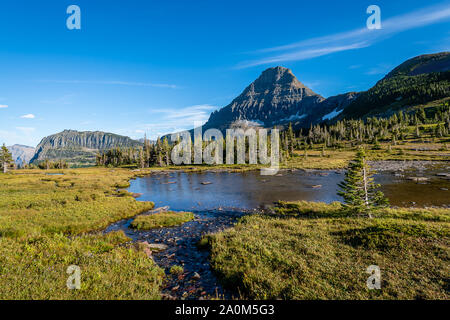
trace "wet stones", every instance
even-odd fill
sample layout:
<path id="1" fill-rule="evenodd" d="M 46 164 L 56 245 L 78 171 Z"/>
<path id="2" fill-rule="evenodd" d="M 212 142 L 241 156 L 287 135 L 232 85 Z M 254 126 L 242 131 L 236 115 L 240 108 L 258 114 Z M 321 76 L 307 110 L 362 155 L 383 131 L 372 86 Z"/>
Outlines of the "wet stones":
<path id="1" fill-rule="evenodd" d="M 152 256 L 152 252 L 150 244 L 146 241 L 140 241 L 135 243 L 135 248 L 139 251 L 143 251 L 147 256 L 147 257 L 151 258 Z"/>
<path id="2" fill-rule="evenodd" d="M 153 250 L 159 251 L 163 251 L 167 249 L 168 247 L 167 245 L 160 243 L 152 243 L 148 244 L 148 247 Z"/>
<path id="3" fill-rule="evenodd" d="M 411 180 L 417 182 L 424 182 L 429 180 L 429 178 L 425 177 L 409 177 L 406 179 Z"/>

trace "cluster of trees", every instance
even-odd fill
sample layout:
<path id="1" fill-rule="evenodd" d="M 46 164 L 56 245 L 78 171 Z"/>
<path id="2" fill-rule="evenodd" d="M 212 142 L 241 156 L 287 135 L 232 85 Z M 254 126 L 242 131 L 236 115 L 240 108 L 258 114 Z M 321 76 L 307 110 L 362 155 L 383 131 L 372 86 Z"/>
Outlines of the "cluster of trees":
<path id="1" fill-rule="evenodd" d="M 154 166 L 167 166 L 171 165 L 170 156 L 173 146 L 174 145 L 169 144 L 167 138 L 162 139 L 158 138 L 155 143 L 149 142 L 151 141 L 145 138 L 143 147 L 133 148 L 115 148 L 97 153 L 96 158 L 96 164 L 99 166 L 112 166 L 135 165 L 144 168 Z"/>
<path id="2" fill-rule="evenodd" d="M 143 147 L 133 148 L 115 148 L 99 152 L 96 156 L 96 165 L 101 166 L 119 166 L 134 165 L 143 168 L 157 166 L 161 167 L 173 165 L 171 158 L 172 150 L 179 142 L 171 143 L 168 142 L 167 138 L 162 139 L 158 138 L 154 143 L 144 137 L 144 143 Z M 226 157 L 227 144 L 225 138 L 217 142 L 222 145 L 222 157 L 218 157 L 225 161 Z M 245 161 L 248 162 L 249 158 L 249 140 L 245 138 Z M 280 159 L 282 160 L 289 156 L 289 152 L 280 145 Z M 191 143 L 191 163 L 194 163 L 195 158 L 194 143 Z M 270 137 L 267 137 L 267 149 L 270 155 L 271 144 Z M 202 150 L 205 151 L 205 149 L 211 142 L 202 141 Z M 234 156 L 237 160 L 237 151 L 235 146 L 234 151 Z M 257 134 L 256 144 L 259 145 L 259 138 Z"/>
<path id="3" fill-rule="evenodd" d="M 20 167 L 24 169 L 37 169 L 35 168 L 44 169 L 65 169 L 69 167 L 68 163 L 64 160 L 51 161 L 49 160 L 45 160 L 37 164 L 26 164 Z M 7 148 L 4 143 L 0 149 L 0 169 L 5 173 L 11 169 L 16 169 L 17 166 L 13 160 L 11 152 Z"/>
<path id="4" fill-rule="evenodd" d="M 400 108 L 406 106 L 422 104 L 450 96 L 450 72 L 436 72 L 412 76 L 402 75 L 398 75 L 381 80 L 372 88 L 362 94 L 350 107 L 345 110 L 345 116 L 348 117 L 358 118 L 376 109 L 380 106 L 385 106 L 393 104 Z"/>
<path id="5" fill-rule="evenodd" d="M 328 125 L 327 124 L 311 126 L 310 129 L 300 131 L 298 137 L 293 134 L 291 125 L 284 135 L 283 142 L 287 149 L 303 149 L 316 144 L 323 144 L 328 147 L 337 147 L 341 146 L 343 142 L 352 142 L 356 144 L 376 144 L 380 141 L 391 141 L 394 145 L 399 141 L 409 138 L 419 138 L 426 134 L 432 137 L 440 138 L 449 136 L 450 132 L 450 105 L 447 103 L 438 107 L 425 109 L 421 108 L 413 112 L 407 113 L 401 111 L 387 118 L 378 118 L 374 117 L 363 120 L 344 120 Z"/>
<path id="6" fill-rule="evenodd" d="M 36 168 L 49 170 L 50 169 L 65 169 L 69 167 L 68 163 L 64 160 L 60 160 L 62 159 L 54 161 L 46 160 L 40 162 L 36 165 L 33 164 L 27 165 L 24 167 L 31 169 Z"/>
<path id="7" fill-rule="evenodd" d="M 296 150 L 305 150 L 312 149 L 316 145 L 321 145 L 324 154 L 326 148 L 340 148 L 346 143 L 356 146 L 366 144 L 373 144 L 375 149 L 380 141 L 390 142 L 395 145 L 405 139 L 422 137 L 426 134 L 431 137 L 442 138 L 450 135 L 450 105 L 446 103 L 438 107 L 425 109 L 420 108 L 412 112 L 398 112 L 387 118 L 380 118 L 372 117 L 365 120 L 342 120 L 332 124 L 324 124 L 312 126 L 308 129 L 302 129 L 297 132 L 293 131 L 291 123 L 287 129 L 280 132 L 280 160 L 284 161 L 293 155 Z M 135 165 L 142 168 L 157 166 L 172 166 L 171 153 L 175 144 L 170 144 L 166 138 L 162 139 L 158 138 L 155 143 L 145 139 L 143 147 L 131 148 L 115 148 L 98 153 L 96 157 L 96 165 L 101 166 L 114 166 Z M 226 141 L 222 140 L 224 156 L 225 160 Z M 248 139 L 246 139 L 246 150 L 248 150 Z M 267 147 L 270 151 L 270 140 Z M 203 149 L 208 143 L 204 142 Z M 192 164 L 194 153 L 192 151 Z"/>

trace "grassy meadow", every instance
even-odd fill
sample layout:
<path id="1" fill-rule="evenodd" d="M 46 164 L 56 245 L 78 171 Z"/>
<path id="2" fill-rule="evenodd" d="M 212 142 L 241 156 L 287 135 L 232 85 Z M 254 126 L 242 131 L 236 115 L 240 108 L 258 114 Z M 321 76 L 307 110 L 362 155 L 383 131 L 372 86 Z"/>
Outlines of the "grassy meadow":
<path id="1" fill-rule="evenodd" d="M 238 286 L 244 298 L 319 299 L 404 299 L 427 298 L 448 299 L 449 209 L 385 209 L 377 213 L 374 219 L 348 217 L 338 202 L 330 205 L 318 203 L 280 203 L 271 215 L 255 215 L 244 217 L 234 228 L 207 238 L 211 251 L 212 266 L 226 285 Z M 181 170 L 192 172 L 211 170 L 243 171 L 259 169 L 259 165 L 212 165 L 169 166 L 138 169 L 134 167 L 118 168 L 99 167 L 57 170 L 16 170 L 0 175 L 0 299 L 159 299 L 165 277 L 164 272 L 121 232 L 115 232 L 105 235 L 98 232 L 117 220 L 133 217 L 153 208 L 153 203 L 137 201 L 126 189 L 130 179 L 160 171 Z M 381 142 L 380 149 L 367 151 L 370 160 L 448 160 L 450 153 L 447 148 L 447 141 L 421 141 L 410 141 L 391 146 Z M 345 168 L 350 160 L 354 158 L 356 147 L 349 144 L 341 148 L 324 150 L 318 145 L 306 152 L 296 151 L 293 157 L 281 163 L 281 168 L 316 169 L 330 169 Z M 133 222 L 134 227 L 140 229 L 178 225 L 192 219 L 192 213 L 159 213 L 139 216 Z M 382 290 L 370 291 L 365 288 L 366 268 L 372 264 L 379 265 L 382 271 Z M 67 269 L 71 264 L 81 267 L 81 290 L 70 290 L 66 287 Z"/>
<path id="2" fill-rule="evenodd" d="M 161 212 L 147 215 L 140 215 L 134 219 L 130 226 L 133 228 L 140 230 L 147 230 L 156 228 L 169 227 L 177 226 L 194 219 L 194 214 L 191 212 L 181 212 L 165 211 Z"/>
<path id="3" fill-rule="evenodd" d="M 328 204 L 307 202 L 287 203 L 280 202 L 270 215 L 254 215 L 243 217 L 235 227 L 224 232 L 203 238 L 203 245 L 207 242 L 211 250 L 212 267 L 227 286 L 238 288 L 243 298 L 256 299 L 450 299 L 449 282 L 450 267 L 448 263 L 450 251 L 450 209 L 386 209 L 376 212 L 373 219 L 349 216 L 339 203 Z M 381 270 L 381 290 L 369 290 L 366 285 L 367 278 L 366 267 L 377 264 Z"/>
<path id="4" fill-rule="evenodd" d="M 142 252 L 136 250 L 126 243 L 130 241 L 121 231 L 105 235 L 94 233 L 115 221 L 130 217 L 153 208 L 153 202 L 138 202 L 127 192 L 120 189 L 128 186 L 133 174 L 130 170 L 122 169 L 89 168 L 84 169 L 50 170 L 22 170 L 0 175 L 0 299 L 158 299 L 164 273 L 157 265 Z M 66 287 L 67 267 L 73 264 L 81 268 L 81 290 L 70 290 Z"/>

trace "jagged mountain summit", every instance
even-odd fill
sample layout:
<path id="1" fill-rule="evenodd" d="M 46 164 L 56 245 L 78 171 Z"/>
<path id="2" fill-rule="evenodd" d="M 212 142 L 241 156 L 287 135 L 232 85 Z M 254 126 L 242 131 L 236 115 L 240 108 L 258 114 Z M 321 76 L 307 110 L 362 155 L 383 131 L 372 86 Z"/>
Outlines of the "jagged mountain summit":
<path id="1" fill-rule="evenodd" d="M 35 152 L 35 148 L 33 147 L 17 144 L 13 144 L 15 145 L 9 146 L 7 147 L 10 152 L 11 152 L 13 159 L 17 166 L 22 166 L 29 163 Z"/>
<path id="2" fill-rule="evenodd" d="M 347 118 L 366 118 L 370 116 L 382 117 L 391 115 L 395 112 L 442 99 L 447 99 L 450 95 L 450 52 L 442 52 L 433 54 L 422 55 L 409 59 L 395 68 L 369 90 L 362 92 L 350 92 L 330 97 L 326 99 L 301 83 L 289 69 L 280 66 L 267 69 L 236 98 L 228 105 L 217 111 L 213 112 L 202 129 L 217 128 L 223 131 L 227 128 L 239 126 L 284 127 L 291 122 L 296 129 L 308 127 L 315 124 Z"/>
<path id="3" fill-rule="evenodd" d="M 290 69 L 279 66 L 267 69 L 236 98 L 230 104 L 219 110 L 212 113 L 209 119 L 203 128 L 217 128 L 221 130 L 241 124 L 246 125 L 252 124 L 256 126 L 269 127 L 286 124 L 291 122 L 297 126 L 313 124 L 320 122 L 334 113 L 338 113 L 357 97 L 357 93 L 347 93 L 326 99 L 306 86 L 297 79 Z"/>
<path id="4" fill-rule="evenodd" d="M 37 147 L 34 155 L 30 162 L 38 162 L 46 159 L 51 160 L 56 160 L 63 159 L 74 165 L 90 165 L 95 163 L 95 156 L 98 151 L 102 150 L 106 150 L 118 147 L 124 148 L 140 146 L 141 143 L 128 137 L 115 134 L 98 131 L 93 132 L 89 131 L 81 132 L 73 130 L 65 130 L 62 132 L 48 136 L 42 139 Z"/>
<path id="5" fill-rule="evenodd" d="M 295 118 L 295 115 L 300 116 L 325 99 L 307 87 L 299 81 L 289 69 L 277 66 L 266 70 L 226 107 L 212 113 L 205 127 L 224 129 L 232 125 L 233 122 L 243 120 L 254 122 L 263 126 L 270 126 L 275 123 L 283 121 L 284 119 Z"/>

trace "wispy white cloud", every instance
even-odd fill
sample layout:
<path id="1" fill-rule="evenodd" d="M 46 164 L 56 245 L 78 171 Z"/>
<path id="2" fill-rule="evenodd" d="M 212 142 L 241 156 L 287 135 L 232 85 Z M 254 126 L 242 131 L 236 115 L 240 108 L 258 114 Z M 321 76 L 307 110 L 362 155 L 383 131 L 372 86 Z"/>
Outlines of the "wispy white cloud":
<path id="1" fill-rule="evenodd" d="M 196 105 L 187 107 L 180 109 L 152 109 L 151 111 L 165 114 L 164 119 L 169 120 L 173 120 L 175 121 L 180 120 L 184 122 L 205 121 L 208 119 L 210 112 L 218 108 L 217 106 L 208 105 L 207 103 L 202 105 Z"/>
<path id="2" fill-rule="evenodd" d="M 66 84 L 81 84 L 104 85 L 115 85 L 130 86 L 145 87 L 168 88 L 174 89 L 180 87 L 174 84 L 156 83 L 140 82 L 118 81 L 117 80 L 111 81 L 86 80 L 40 80 L 39 82 L 53 83 Z"/>
<path id="3" fill-rule="evenodd" d="M 157 117 L 157 120 L 140 124 L 136 124 L 132 129 L 128 128 L 128 129 L 119 130 L 120 133 L 128 135 L 134 138 L 142 138 L 145 133 L 150 139 L 155 139 L 158 137 L 171 133 L 187 130 L 194 128 L 194 125 L 204 124 L 208 119 L 211 112 L 219 108 L 220 107 L 207 104 L 190 106 L 179 109 L 163 109 L 153 108 L 149 110 L 153 115 Z"/>
<path id="4" fill-rule="evenodd" d="M 238 67 L 243 68 L 250 67 L 259 65 L 276 63 L 288 61 L 293 61 L 304 60 L 312 58 L 326 55 L 337 52 L 358 49 L 370 46 L 367 42 L 360 42 L 342 46 L 326 47 L 310 49 L 302 50 L 283 54 L 253 61 L 254 62 L 248 62 Z"/>
<path id="5" fill-rule="evenodd" d="M 23 115 L 19 118 L 30 119 L 34 119 L 35 117 L 35 115 L 33 114 L 27 114 Z"/>
<path id="6" fill-rule="evenodd" d="M 382 19 L 382 29 L 371 30 L 364 28 L 309 39 L 285 45 L 260 50 L 253 53 L 266 55 L 272 53 L 272 55 L 241 63 L 236 67 L 243 68 L 274 63 L 289 61 L 305 60 L 338 52 L 364 48 L 372 45 L 395 34 L 408 30 L 421 27 L 448 20 L 450 19 L 450 7 L 447 3 L 437 5 L 387 19 Z M 280 53 L 273 55 L 276 52 Z"/>
<path id="7" fill-rule="evenodd" d="M 8 105 L 0 105 L 0 109 L 8 108 Z"/>
<path id="8" fill-rule="evenodd" d="M 30 134 L 35 131 L 35 128 L 31 127 L 16 127 L 16 129 L 26 134 Z"/>

